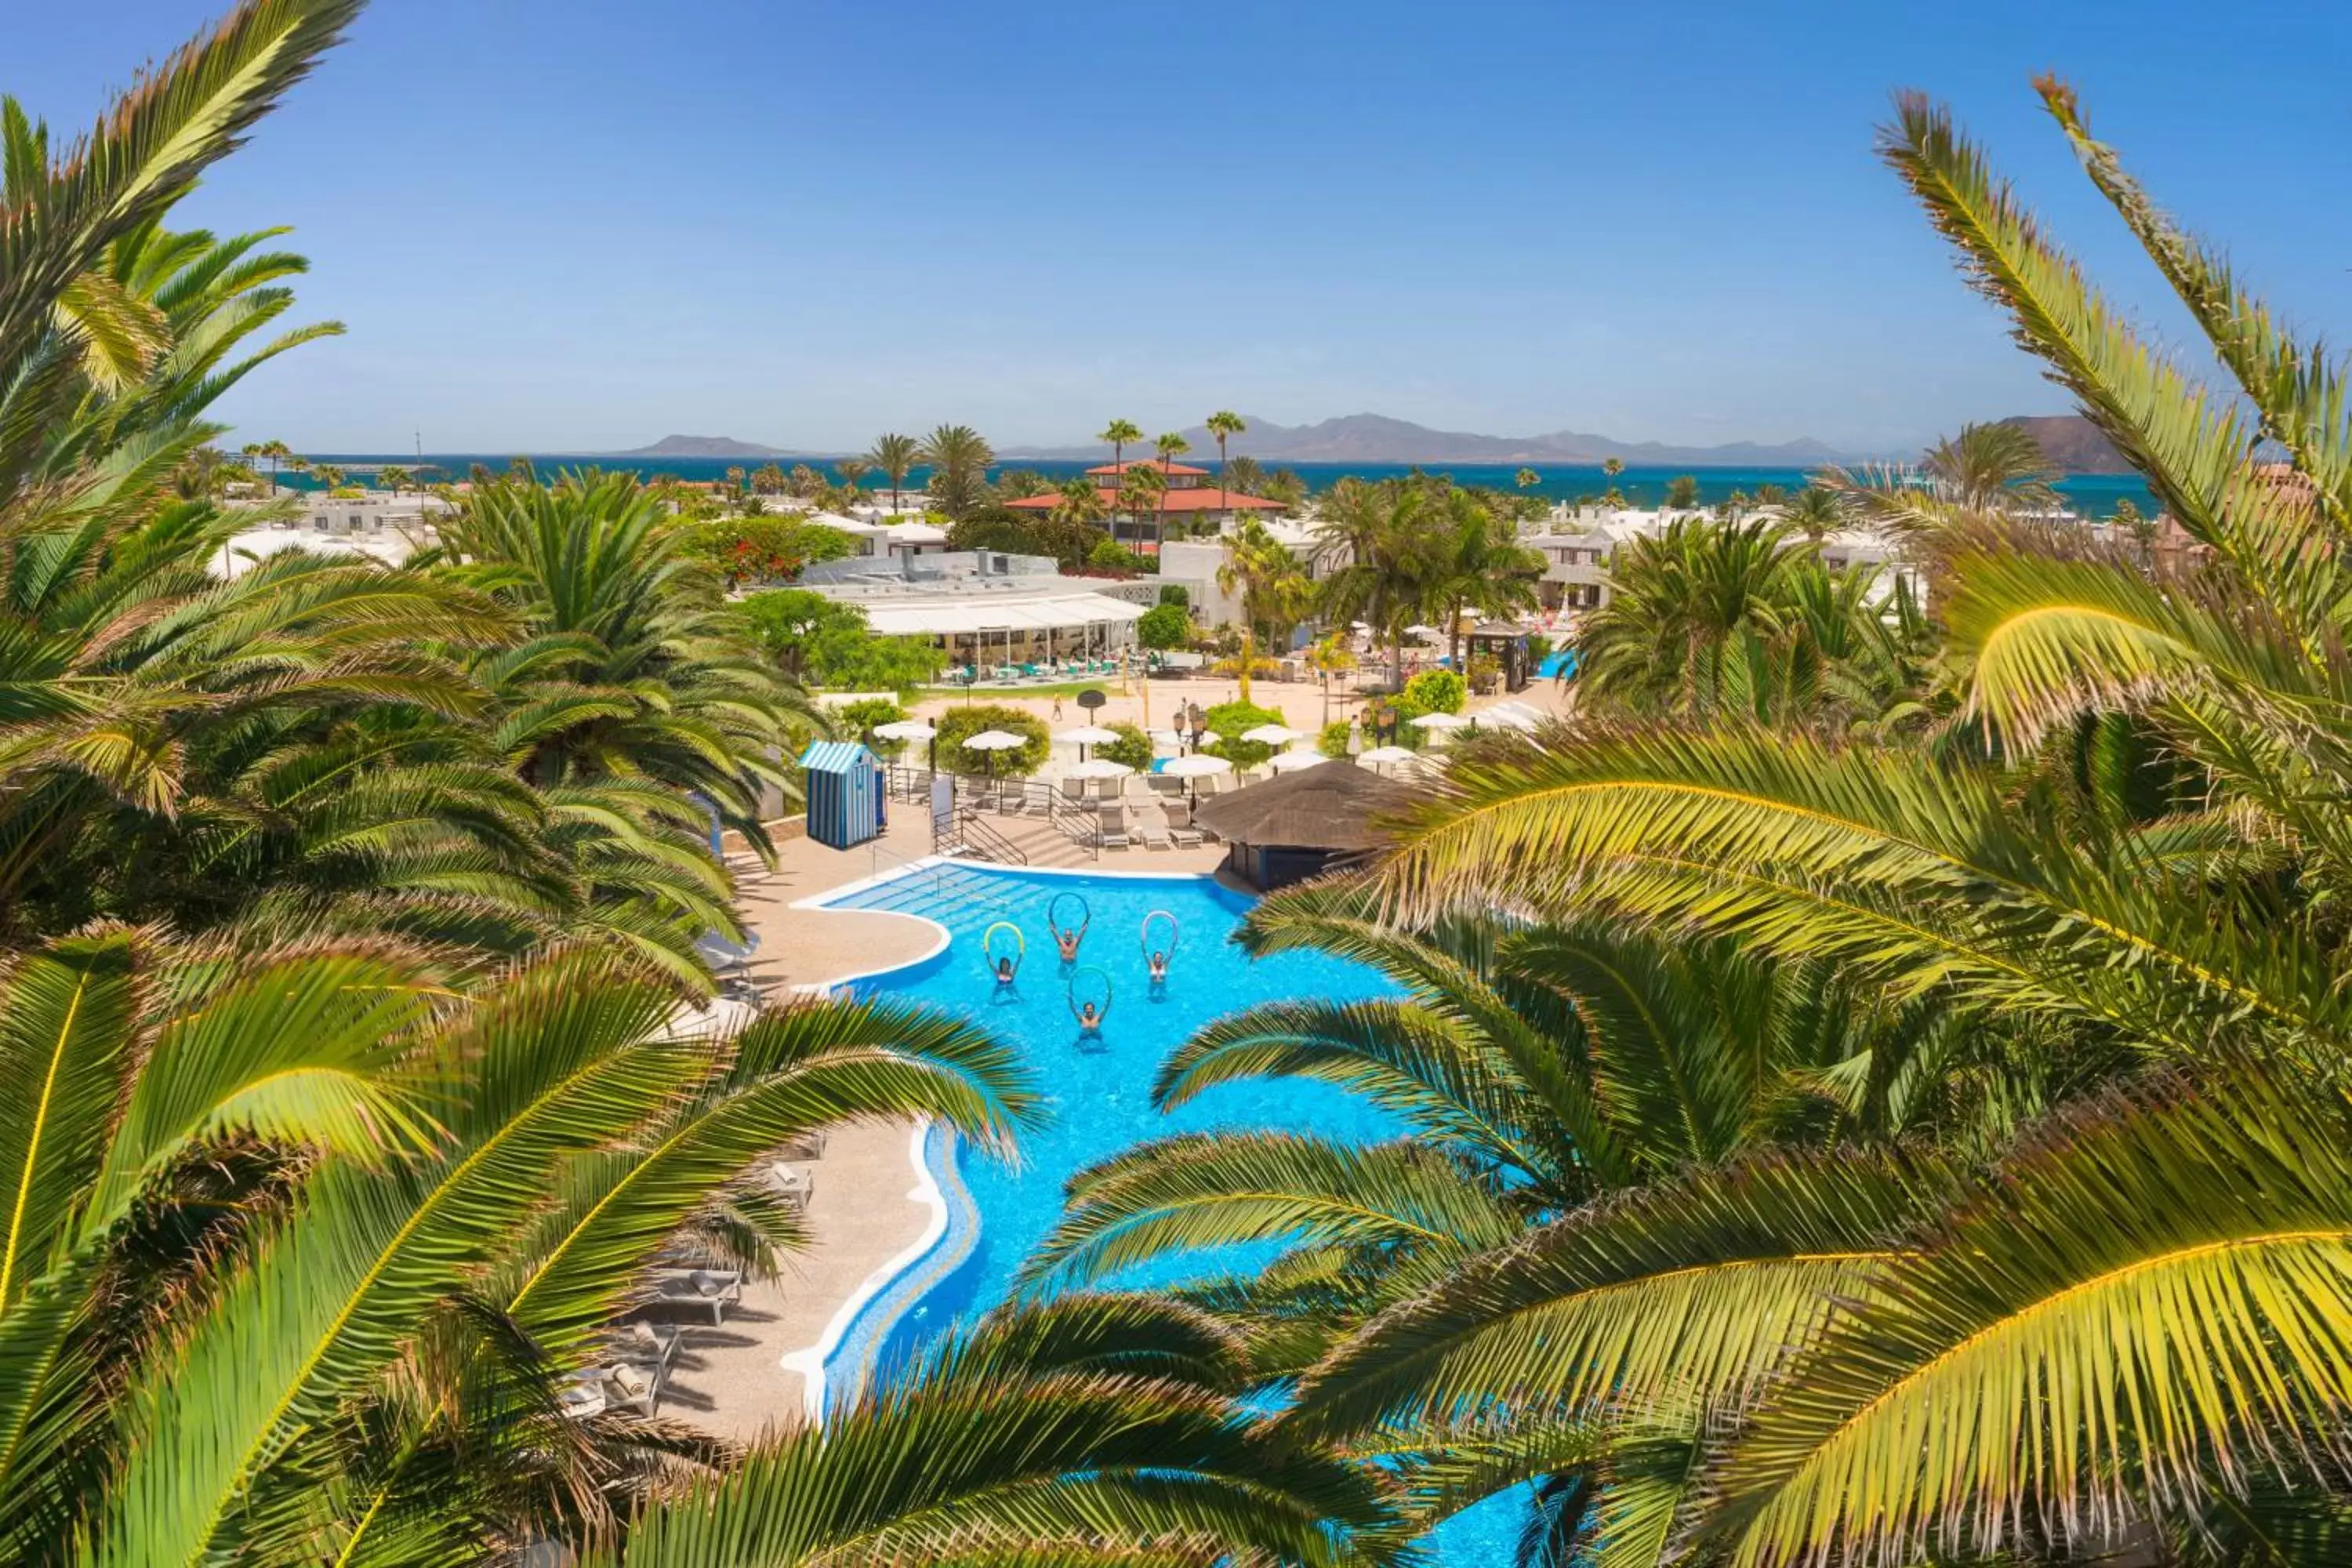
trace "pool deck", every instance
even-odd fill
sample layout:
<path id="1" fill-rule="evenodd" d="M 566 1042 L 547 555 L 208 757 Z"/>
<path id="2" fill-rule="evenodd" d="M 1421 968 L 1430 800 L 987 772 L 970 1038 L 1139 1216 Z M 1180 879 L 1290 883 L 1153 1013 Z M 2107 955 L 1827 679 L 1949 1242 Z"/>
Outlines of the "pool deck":
<path id="1" fill-rule="evenodd" d="M 835 1127 L 817 1162 L 806 1219 L 810 1245 L 783 1261 L 780 1279 L 745 1284 L 741 1304 L 728 1310 L 723 1327 L 689 1326 L 663 1399 L 661 1413 L 730 1440 L 750 1441 L 767 1430 L 804 1423 L 809 1390 L 803 1368 L 814 1366 L 851 1312 L 926 1237 L 935 1213 L 920 1186 L 913 1123 L 888 1121 Z M 933 949 L 939 930 L 926 921 L 887 912 L 798 909 L 792 906 L 928 856 L 929 826 L 920 811 L 899 810 L 878 847 L 839 852 L 803 837 L 780 844 L 775 871 L 743 877 L 737 907 L 760 941 L 752 973 L 772 996 L 915 962 Z M 1211 872 L 1223 856 L 1212 847 L 1108 858 L 1100 871 Z"/>

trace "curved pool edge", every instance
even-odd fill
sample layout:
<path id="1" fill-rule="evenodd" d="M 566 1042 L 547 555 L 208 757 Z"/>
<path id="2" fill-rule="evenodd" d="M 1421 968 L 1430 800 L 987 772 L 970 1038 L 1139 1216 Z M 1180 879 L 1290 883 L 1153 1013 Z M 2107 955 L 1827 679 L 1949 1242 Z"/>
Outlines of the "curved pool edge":
<path id="1" fill-rule="evenodd" d="M 923 1233 L 914 1244 L 870 1273 L 836 1309 L 816 1342 L 784 1354 L 778 1364 L 803 1376 L 803 1413 L 820 1424 L 830 1406 L 836 1380 L 847 1384 L 852 1393 L 873 1372 L 876 1355 L 901 1319 L 971 1254 L 981 1239 L 982 1216 L 957 1169 L 953 1130 L 927 1118 L 915 1124 L 908 1149 L 917 1184 L 907 1199 L 929 1210 Z M 948 856 L 929 856 L 795 901 L 788 908 L 824 911 L 848 899 L 942 865 L 1012 878 L 1060 877 L 1200 883 L 1219 903 L 1240 910 L 1255 901 L 1219 881 L 1213 872 L 1012 866 Z M 810 996 L 831 996 L 852 987 L 919 978 L 946 962 L 953 934 L 945 925 L 924 915 L 896 910 L 858 911 L 897 915 L 931 927 L 936 940 L 920 956 L 800 988 Z M 853 1340 L 859 1351 L 856 1366 L 835 1369 L 830 1364 Z"/>

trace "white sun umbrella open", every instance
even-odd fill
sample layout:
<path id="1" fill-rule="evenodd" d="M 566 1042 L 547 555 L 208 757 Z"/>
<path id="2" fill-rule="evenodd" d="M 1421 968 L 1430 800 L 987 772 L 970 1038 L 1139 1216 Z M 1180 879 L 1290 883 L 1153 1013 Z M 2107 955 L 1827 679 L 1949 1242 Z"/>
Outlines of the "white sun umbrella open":
<path id="1" fill-rule="evenodd" d="M 961 743 L 965 748 L 982 752 L 987 756 L 990 775 L 992 779 L 994 752 L 1018 749 L 1026 743 L 1024 737 L 999 730 L 987 730 L 968 737 Z"/>
<path id="2" fill-rule="evenodd" d="M 1444 640 L 1444 634 L 1437 628 L 1424 624 L 1418 624 L 1405 627 L 1405 635 L 1425 642 L 1436 642 Z"/>
<path id="3" fill-rule="evenodd" d="M 1117 732 L 1108 728 L 1096 725 L 1088 725 L 1057 731 L 1052 737 L 1058 743 L 1076 744 L 1082 746 L 1101 744 L 1114 742 L 1119 738 Z"/>
<path id="4" fill-rule="evenodd" d="M 1412 725 L 1423 731 L 1448 731 L 1471 726 L 1475 721 L 1460 714 L 1442 711 L 1420 715 L 1409 721 Z"/>
<path id="5" fill-rule="evenodd" d="M 1307 732 L 1278 723 L 1265 723 L 1242 732 L 1239 739 L 1245 742 L 1279 747 L 1306 737 Z"/>
<path id="6" fill-rule="evenodd" d="M 1286 751 L 1278 753 L 1269 760 L 1269 765 L 1274 771 L 1285 773 L 1323 764 L 1333 760 L 1318 752 L 1308 751 Z"/>
<path id="7" fill-rule="evenodd" d="M 935 738 L 938 732 L 934 726 L 919 720 L 904 720 L 876 726 L 873 732 L 878 738 L 898 741 L 926 741 Z"/>
<path id="8" fill-rule="evenodd" d="M 1233 764 L 1225 758 L 1196 752 L 1167 761 L 1160 770 L 1163 775 L 1192 780 L 1199 777 L 1229 773 Z"/>
<path id="9" fill-rule="evenodd" d="M 1360 764 L 1370 765 L 1376 769 L 1416 761 L 1418 754 L 1410 749 L 1397 746 L 1381 746 L 1364 751 L 1357 759 Z"/>
<path id="10" fill-rule="evenodd" d="M 1108 779 L 1129 776 L 1136 771 L 1131 767 L 1111 760 L 1097 757 L 1075 764 L 1066 771 L 1065 777 L 1078 779 Z"/>

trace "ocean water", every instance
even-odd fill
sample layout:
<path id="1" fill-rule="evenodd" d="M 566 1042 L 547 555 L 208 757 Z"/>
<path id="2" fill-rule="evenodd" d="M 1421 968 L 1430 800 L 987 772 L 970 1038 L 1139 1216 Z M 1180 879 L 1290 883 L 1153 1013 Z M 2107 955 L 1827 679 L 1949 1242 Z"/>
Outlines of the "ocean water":
<path id="1" fill-rule="evenodd" d="M 1738 490 L 1751 495 L 1767 483 L 1795 490 L 1804 486 L 1810 470 L 1797 468 L 1702 468 L 1680 467 L 1628 467 L 1617 479 L 1618 487 L 1635 506 L 1654 506 L 1663 500 L 1667 485 L 1677 475 L 1689 474 L 1698 479 L 1701 504 L 1714 505 Z M 646 479 L 663 475 L 691 480 L 721 480 L 730 468 L 757 468 L 762 459 L 669 458 L 652 460 L 564 454 L 532 454 L 530 458 L 543 475 L 565 468 L 594 467 L 609 471 L 627 469 Z M 2057 487 L 2078 513 L 2101 518 L 2110 515 L 2124 498 L 2151 516 L 2158 506 L 2138 475 L 2069 477 Z M 341 466 L 394 464 L 425 472 L 434 480 L 464 479 L 476 462 L 503 471 L 515 454 L 428 454 L 421 462 L 412 455 L 319 456 L 316 460 Z M 1610 482 L 1598 465 L 1533 464 L 1540 481 L 1528 491 L 1549 500 L 1568 500 L 1603 493 Z M 1265 466 L 1294 468 L 1316 493 L 1345 476 L 1378 480 L 1412 472 L 1413 464 L 1269 463 Z M 1432 463 L 1417 467 L 1451 476 L 1461 484 L 1515 490 L 1521 465 Z M 1058 481 L 1083 471 L 1086 462 L 1036 460 L 1000 464 L 993 473 L 1011 468 L 1034 468 Z M 279 478 L 286 489 L 315 489 L 308 476 L 288 473 Z M 1215 455 L 1193 453 L 1186 460 L 1213 470 Z M 907 489 L 919 490 L 929 473 L 919 468 L 908 479 Z M 887 489 L 869 474 L 864 482 L 868 489 Z M 809 460 L 830 476 L 828 462 Z M 787 469 L 798 459 L 778 458 Z"/>
<path id="2" fill-rule="evenodd" d="M 930 1163 L 950 1194 L 950 1234 L 902 1277 L 908 1286 L 876 1296 L 825 1363 L 829 1394 L 836 1399 L 871 1372 L 894 1368 L 962 1319 L 1008 1300 L 1020 1289 L 1019 1271 L 1062 1212 L 1065 1184 L 1075 1172 L 1154 1138 L 1208 1130 L 1307 1130 L 1350 1142 L 1396 1135 L 1398 1124 L 1362 1100 L 1324 1084 L 1281 1079 L 1220 1085 L 1169 1114 L 1155 1109 L 1150 1090 L 1159 1067 L 1182 1040 L 1216 1017 L 1265 1001 L 1309 997 L 1347 1000 L 1392 994 L 1383 976 L 1352 962 L 1304 952 L 1252 961 L 1229 941 L 1250 902 L 1205 877 L 1097 877 L 957 867 L 941 876 L 920 874 L 845 897 L 838 905 L 926 915 L 949 930 L 949 946 L 929 959 L 855 986 L 914 998 L 973 1018 L 1020 1045 L 1049 1100 L 1050 1124 L 1022 1138 L 1017 1163 L 934 1144 Z M 1433 1538 L 1435 1558 L 1447 1568 L 1483 1568 L 1505 1561 L 1523 1507 L 1517 1494 L 1497 1497 L 1452 1521 Z M 1243 1268 L 1270 1248 L 1247 1248 L 1124 1271 L 1114 1282 L 1140 1287 Z M 1150 985 L 1141 927 L 1158 910 L 1172 918 L 1178 936 L 1164 989 Z M 1049 930 L 1049 914 L 1065 926 L 1087 922 L 1076 967 L 1065 972 Z M 1109 998 L 1099 1038 L 1083 1038 L 1072 1011 L 1075 998 Z M 998 952 L 1024 951 L 1013 988 L 999 988 L 990 968 L 990 944 Z"/>

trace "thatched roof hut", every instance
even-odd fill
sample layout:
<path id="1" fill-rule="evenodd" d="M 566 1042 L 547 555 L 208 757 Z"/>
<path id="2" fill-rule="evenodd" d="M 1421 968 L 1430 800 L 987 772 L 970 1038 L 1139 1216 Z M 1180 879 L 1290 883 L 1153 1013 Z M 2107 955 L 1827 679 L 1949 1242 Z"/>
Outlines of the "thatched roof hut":
<path id="1" fill-rule="evenodd" d="M 1373 826 L 1375 819 L 1408 805 L 1415 793 L 1412 787 L 1358 766 L 1337 762 L 1292 773 L 1201 803 L 1194 819 L 1229 843 L 1227 866 L 1253 886 L 1267 890 L 1318 875 L 1382 846 L 1386 837 Z"/>

